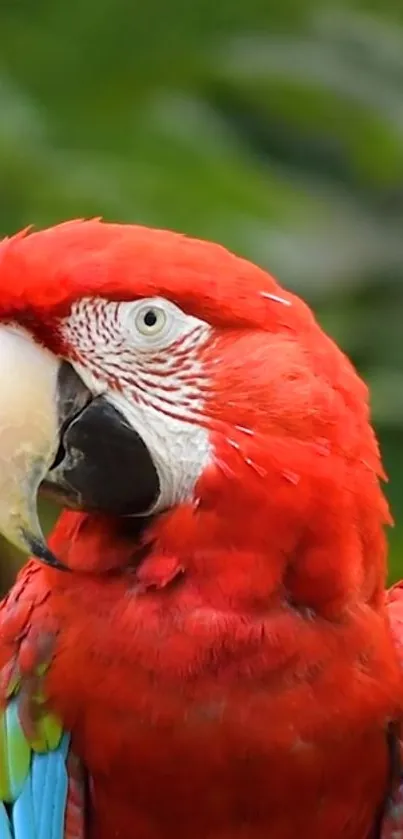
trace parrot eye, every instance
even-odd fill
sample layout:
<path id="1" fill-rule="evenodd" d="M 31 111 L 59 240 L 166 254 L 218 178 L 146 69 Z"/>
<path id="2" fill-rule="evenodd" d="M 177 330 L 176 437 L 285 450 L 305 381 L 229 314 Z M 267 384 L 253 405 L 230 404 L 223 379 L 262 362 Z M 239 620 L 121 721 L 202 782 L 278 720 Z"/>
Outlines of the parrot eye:
<path id="1" fill-rule="evenodd" d="M 122 303 L 119 307 L 121 322 L 125 332 L 130 341 L 131 345 L 140 350 L 144 351 L 166 347 L 188 328 L 189 318 L 176 306 L 163 298 L 156 297 L 137 301 L 133 304 Z"/>
<path id="2" fill-rule="evenodd" d="M 150 305 L 146 304 L 141 307 L 136 314 L 135 319 L 135 324 L 138 331 L 145 336 L 154 336 L 160 334 L 166 325 L 167 319 L 166 313 L 162 308 L 155 305 Z"/>

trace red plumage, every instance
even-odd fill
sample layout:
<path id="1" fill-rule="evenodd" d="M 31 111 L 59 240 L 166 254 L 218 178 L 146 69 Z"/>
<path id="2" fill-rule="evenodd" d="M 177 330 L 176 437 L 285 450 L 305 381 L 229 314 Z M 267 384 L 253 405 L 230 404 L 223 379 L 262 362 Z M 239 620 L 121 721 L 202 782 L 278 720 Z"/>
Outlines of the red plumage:
<path id="1" fill-rule="evenodd" d="M 195 498 L 159 516 L 143 527 L 114 519 L 69 512 L 63 514 L 49 543 L 55 554 L 79 573 L 64 575 L 30 561 L 1 608 L 0 661 L 8 681 L 12 659 L 27 676 L 44 646 L 51 662 L 44 682 L 50 707 L 59 714 L 92 778 L 91 839 L 229 839 L 372 839 L 378 813 L 389 793 L 387 727 L 401 716 L 401 671 L 385 603 L 385 525 L 390 519 L 378 480 L 382 473 L 377 444 L 369 422 L 366 389 L 343 354 L 320 330 L 307 306 L 288 293 L 289 307 L 272 301 L 267 295 L 283 293 L 269 275 L 217 246 L 146 228 L 78 222 L 1 244 L 2 318 L 15 318 L 51 349 L 70 358 L 75 349 L 64 344 L 57 322 L 77 298 L 95 296 L 127 300 L 150 295 L 165 297 L 214 326 L 214 335 L 201 352 L 200 362 L 210 375 L 203 416 L 215 457 L 198 481 Z M 395 589 L 389 609 L 398 637 L 403 607 Z"/>

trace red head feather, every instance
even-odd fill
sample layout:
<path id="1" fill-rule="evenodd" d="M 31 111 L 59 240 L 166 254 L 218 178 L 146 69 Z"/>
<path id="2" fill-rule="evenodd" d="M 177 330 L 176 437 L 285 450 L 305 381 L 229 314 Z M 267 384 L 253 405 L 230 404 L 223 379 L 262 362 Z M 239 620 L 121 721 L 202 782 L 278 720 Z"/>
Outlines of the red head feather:
<path id="1" fill-rule="evenodd" d="M 0 245 L 1 317 L 15 319 L 30 329 L 52 349 L 58 352 L 57 319 L 67 315 L 73 302 L 83 297 L 102 297 L 113 300 L 129 300 L 157 295 L 168 298 L 189 313 L 205 320 L 214 327 L 214 340 L 203 350 L 203 364 L 210 372 L 210 387 L 205 400 L 205 417 L 216 450 L 215 466 L 204 474 L 199 489 L 205 505 L 217 503 L 217 511 L 226 500 L 235 513 L 228 518 L 236 530 L 236 511 L 257 528 L 260 540 L 271 542 L 274 553 L 283 555 L 281 576 L 291 554 L 316 544 L 317 560 L 301 573 L 302 563 L 291 562 L 290 580 L 302 579 L 298 595 L 311 601 L 319 583 L 326 592 L 319 600 L 349 596 L 369 586 L 370 596 L 379 596 L 383 585 L 384 557 L 382 526 L 388 514 L 375 476 L 382 473 L 376 441 L 369 423 L 367 390 L 344 355 L 321 330 L 308 307 L 295 296 L 284 292 L 269 274 L 217 245 L 169 232 L 128 225 L 109 224 L 96 220 L 69 222 L 40 232 L 18 235 Z M 258 526 L 263 514 L 267 518 L 263 537 Z M 338 527 L 343 513 L 343 528 Z"/>

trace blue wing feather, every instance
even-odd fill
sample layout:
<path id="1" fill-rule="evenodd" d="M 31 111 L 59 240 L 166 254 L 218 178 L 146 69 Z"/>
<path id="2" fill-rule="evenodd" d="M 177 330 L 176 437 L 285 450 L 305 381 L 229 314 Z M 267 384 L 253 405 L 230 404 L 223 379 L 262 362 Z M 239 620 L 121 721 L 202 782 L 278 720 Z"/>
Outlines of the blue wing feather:
<path id="1" fill-rule="evenodd" d="M 65 734 L 57 750 L 44 754 L 36 755 L 32 763 L 31 776 L 31 790 L 37 834 L 34 839 L 59 839 L 64 836 L 64 824 L 68 792 L 68 776 L 66 763 L 69 743 L 69 738 Z"/>
<path id="2" fill-rule="evenodd" d="M 7 832 L 3 824 L 7 825 L 7 813 L 3 805 L 4 813 L 0 815 L 0 839 L 15 839 L 64 839 L 64 830 L 68 791 L 68 775 L 66 762 L 69 744 L 69 737 L 65 734 L 57 749 L 44 754 L 32 753 L 30 769 L 17 798 L 9 808 L 10 817 L 8 821 Z"/>
<path id="3" fill-rule="evenodd" d="M 0 839 L 13 839 L 11 831 L 11 826 L 5 806 L 5 805 L 0 802 Z"/>
<path id="4" fill-rule="evenodd" d="M 11 807 L 11 823 L 13 839 L 37 839 L 34 817 L 34 810 L 33 803 L 28 776 L 17 799 Z"/>
<path id="5" fill-rule="evenodd" d="M 7 768 L 13 800 L 6 805 L 0 801 L 0 839 L 65 839 L 65 821 L 68 804 L 68 789 L 69 783 L 67 759 L 69 754 L 70 738 L 65 733 L 56 748 L 43 753 L 31 752 L 24 779 L 21 779 L 16 771 L 14 780 L 13 755 L 9 753 Z M 10 734 L 15 732 L 19 725 L 15 702 L 11 701 L 7 710 L 7 728 Z"/>

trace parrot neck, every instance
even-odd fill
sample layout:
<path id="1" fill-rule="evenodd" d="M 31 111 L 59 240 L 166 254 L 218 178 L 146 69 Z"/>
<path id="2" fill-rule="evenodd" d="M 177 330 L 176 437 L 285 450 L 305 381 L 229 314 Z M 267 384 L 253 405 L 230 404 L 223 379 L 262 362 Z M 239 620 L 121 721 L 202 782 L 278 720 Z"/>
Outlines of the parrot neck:
<path id="1" fill-rule="evenodd" d="M 377 610 L 382 609 L 386 569 L 386 545 L 384 525 L 389 519 L 388 509 L 375 474 L 364 464 L 350 464 L 345 457 L 320 453 L 308 443 L 277 440 L 270 446 L 257 450 L 221 446 L 212 465 L 204 473 L 197 486 L 195 499 L 161 515 L 146 528 L 144 539 L 153 540 L 155 553 L 176 558 L 188 577 L 197 580 L 206 597 L 215 601 L 214 605 L 254 610 L 287 603 L 305 613 L 317 614 L 328 619 L 338 619 L 352 607 L 370 606 Z"/>

